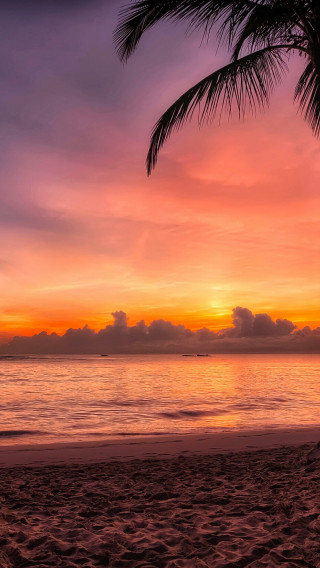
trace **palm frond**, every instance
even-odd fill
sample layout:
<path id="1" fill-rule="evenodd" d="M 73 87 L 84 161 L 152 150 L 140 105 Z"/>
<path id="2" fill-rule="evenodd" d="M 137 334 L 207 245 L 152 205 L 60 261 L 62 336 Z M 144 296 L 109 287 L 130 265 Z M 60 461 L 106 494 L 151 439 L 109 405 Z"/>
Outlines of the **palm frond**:
<path id="1" fill-rule="evenodd" d="M 286 65 L 283 50 L 276 47 L 270 46 L 234 61 L 208 76 L 194 86 L 185 93 L 164 113 L 156 124 L 152 133 L 151 141 L 146 163 L 149 176 L 157 161 L 159 151 L 174 129 L 179 130 L 184 122 L 192 117 L 195 110 L 203 103 L 202 111 L 199 116 L 200 126 L 206 120 L 214 119 L 219 108 L 221 113 L 224 109 L 230 116 L 234 103 L 237 109 L 239 117 L 244 116 L 247 110 L 255 114 L 256 107 L 261 108 L 268 104 L 270 96 L 276 84 L 280 82 L 282 74 L 286 71 Z"/>
<path id="2" fill-rule="evenodd" d="M 250 51 L 263 48 L 270 44 L 274 45 L 278 43 L 283 44 L 295 35 L 296 39 L 298 38 L 299 30 L 295 29 L 295 19 L 293 11 L 284 4 L 271 2 L 267 4 L 258 5 L 251 9 L 246 19 L 242 18 L 233 27 L 233 35 L 230 42 L 234 44 L 232 59 L 236 60 L 245 46 Z"/>
<path id="3" fill-rule="evenodd" d="M 312 62 L 309 62 L 299 80 L 295 90 L 295 100 L 299 100 L 299 108 L 304 114 L 304 118 L 310 125 L 316 137 L 320 135 L 320 76 Z"/>
<path id="4" fill-rule="evenodd" d="M 221 20 L 220 26 L 217 32 L 217 37 L 219 44 L 224 43 L 230 48 L 238 32 L 239 28 L 250 19 L 253 11 L 263 5 L 264 0 L 261 0 L 262 4 L 258 3 L 250 3 L 234 2 L 233 5 L 229 11 L 224 10 L 221 15 Z"/>
<path id="5" fill-rule="evenodd" d="M 135 49 L 145 31 L 163 18 L 167 17 L 170 12 L 169 1 L 151 0 L 142 0 L 123 8 L 120 12 L 119 22 L 114 33 L 114 40 L 121 60 L 127 60 Z"/>
<path id="6" fill-rule="evenodd" d="M 170 19 L 174 21 L 181 20 L 189 20 L 188 29 L 193 29 L 204 28 L 204 33 L 209 35 L 213 25 L 219 19 L 224 17 L 228 19 L 231 11 L 234 15 L 241 11 L 246 10 L 265 0 L 139 0 L 133 4 L 129 4 L 121 10 L 120 15 L 119 23 L 114 33 L 114 39 L 120 58 L 125 61 L 129 58 L 137 46 L 144 32 L 161 20 L 166 19 Z"/>

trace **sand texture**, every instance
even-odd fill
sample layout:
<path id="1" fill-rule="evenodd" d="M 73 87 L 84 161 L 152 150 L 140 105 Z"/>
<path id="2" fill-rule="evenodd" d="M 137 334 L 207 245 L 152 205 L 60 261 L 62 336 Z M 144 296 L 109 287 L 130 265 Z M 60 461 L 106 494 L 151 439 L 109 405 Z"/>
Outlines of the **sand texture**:
<path id="1" fill-rule="evenodd" d="M 156 459 L 76 465 L 52 465 L 44 467 L 20 467 L 0 469 L 0 568 L 36 566 L 40 567 L 93 567 L 104 566 L 134 568 L 168 567 L 191 568 L 214 567 L 218 568 L 265 567 L 320 567 L 320 461 L 316 453 L 307 459 L 310 447 L 304 446 L 205 456 L 181 456 L 163 460 Z"/>

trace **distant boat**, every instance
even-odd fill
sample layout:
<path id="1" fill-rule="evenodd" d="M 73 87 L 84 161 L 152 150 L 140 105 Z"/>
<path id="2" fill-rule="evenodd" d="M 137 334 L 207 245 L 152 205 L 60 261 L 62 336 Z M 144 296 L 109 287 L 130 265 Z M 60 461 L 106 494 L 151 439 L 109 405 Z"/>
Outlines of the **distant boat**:
<path id="1" fill-rule="evenodd" d="M 106 354 L 100 354 L 101 357 L 107 357 L 110 355 Z"/>
<path id="2" fill-rule="evenodd" d="M 197 357 L 209 357 L 209 354 L 197 354 Z"/>
<path id="3" fill-rule="evenodd" d="M 182 354 L 183 357 L 194 357 L 197 355 L 193 354 Z"/>

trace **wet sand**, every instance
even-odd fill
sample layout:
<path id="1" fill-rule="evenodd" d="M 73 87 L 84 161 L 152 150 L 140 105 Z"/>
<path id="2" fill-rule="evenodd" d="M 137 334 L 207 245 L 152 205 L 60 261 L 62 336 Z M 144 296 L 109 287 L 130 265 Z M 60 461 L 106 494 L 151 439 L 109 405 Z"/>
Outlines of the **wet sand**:
<path id="1" fill-rule="evenodd" d="M 320 427 L 315 428 L 283 429 L 274 429 L 253 431 L 249 430 L 232 431 L 221 433 L 178 435 L 163 435 L 143 437 L 139 436 L 132 437 L 126 436 L 116 439 L 97 439 L 93 441 L 79 442 L 67 442 L 61 443 L 0 445 L 0 468 L 18 465 L 36 466 L 41 465 L 75 463 L 95 463 L 116 460 L 147 459 L 151 457 L 165 459 L 182 454 L 191 455 L 198 455 L 262 449 L 293 445 L 313 444 L 320 440 Z"/>
<path id="2" fill-rule="evenodd" d="M 219 568 L 264 567 L 320 567 L 320 450 L 309 454 L 314 444 L 283 446 L 271 440 L 264 449 L 248 447 L 235 451 L 213 449 L 211 454 L 198 453 L 182 453 L 181 446 L 174 452 L 142 459 L 132 459 L 129 455 L 113 460 L 71 463 L 70 459 L 61 464 L 39 465 L 32 464 L 33 454 L 28 464 L 0 468 L 0 568 L 36 566 L 42 568 L 50 566 L 68 568 L 82 566 L 88 568 L 99 566 L 149 568 L 153 567 L 184 568 L 215 567 Z M 259 443 L 267 444 L 265 435 Z M 6 451 L 1 447 L 2 461 Z M 313 435 L 304 431 L 304 437 Z"/>

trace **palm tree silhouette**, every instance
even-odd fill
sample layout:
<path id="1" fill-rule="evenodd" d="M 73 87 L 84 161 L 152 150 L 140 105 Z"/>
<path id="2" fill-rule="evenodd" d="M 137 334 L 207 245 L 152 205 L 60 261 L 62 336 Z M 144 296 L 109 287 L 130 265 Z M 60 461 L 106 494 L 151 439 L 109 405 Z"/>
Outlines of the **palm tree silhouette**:
<path id="1" fill-rule="evenodd" d="M 192 87 L 176 100 L 160 118 L 154 127 L 146 162 L 148 175 L 156 165 L 160 149 L 173 130 L 181 127 L 186 120 L 190 119 L 198 107 L 200 125 L 225 111 L 230 117 L 232 108 L 236 108 L 240 119 L 248 111 L 252 113 L 268 105 L 272 91 L 288 70 L 288 59 L 295 52 L 305 59 L 305 68 L 296 86 L 294 99 L 298 101 L 300 109 L 317 137 L 320 133 L 320 0 L 137 0 L 121 10 L 119 23 L 113 36 L 121 59 L 125 62 L 134 51 L 143 33 L 160 20 L 186 20 L 188 29 L 203 29 L 204 37 L 208 39 L 214 32 L 219 44 L 226 43 L 231 53 L 230 63 L 212 73 Z"/>

